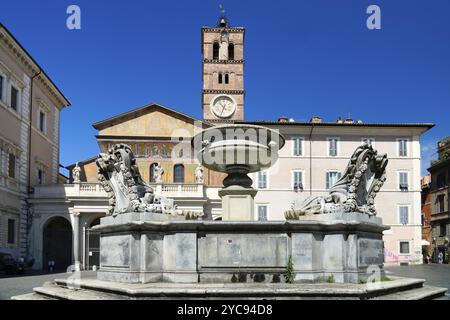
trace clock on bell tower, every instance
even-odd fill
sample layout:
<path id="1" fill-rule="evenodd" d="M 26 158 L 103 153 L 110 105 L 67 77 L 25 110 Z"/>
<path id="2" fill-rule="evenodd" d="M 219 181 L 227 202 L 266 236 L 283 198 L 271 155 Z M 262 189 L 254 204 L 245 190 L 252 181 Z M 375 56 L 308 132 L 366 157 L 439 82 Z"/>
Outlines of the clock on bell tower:
<path id="1" fill-rule="evenodd" d="M 230 27 L 227 18 L 222 14 L 216 27 L 202 27 L 202 55 L 203 61 L 202 66 L 203 70 L 202 77 L 203 84 L 202 97 L 203 118 L 206 120 L 244 120 L 244 59 L 243 55 L 244 49 L 244 38 L 245 28 L 241 27 Z"/>

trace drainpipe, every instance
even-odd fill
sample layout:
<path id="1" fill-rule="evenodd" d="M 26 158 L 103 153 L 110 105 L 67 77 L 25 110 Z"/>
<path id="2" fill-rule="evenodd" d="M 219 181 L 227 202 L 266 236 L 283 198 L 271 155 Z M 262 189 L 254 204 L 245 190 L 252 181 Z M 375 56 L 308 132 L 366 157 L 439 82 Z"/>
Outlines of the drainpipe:
<path id="1" fill-rule="evenodd" d="M 31 183 L 31 147 L 32 139 L 31 141 L 32 127 L 33 103 L 33 83 L 35 78 L 40 75 L 42 71 L 40 69 L 39 72 L 35 74 L 31 77 L 30 86 L 29 109 L 29 121 L 28 144 L 28 160 L 27 158 L 28 165 L 27 188 L 27 194 L 30 194 L 32 192 Z M 26 227 L 26 234 L 25 255 L 28 260 L 30 254 L 29 249 L 29 239 L 32 221 L 32 211 L 31 206 L 28 201 L 28 199 L 25 199 L 26 221 L 27 226 Z"/>
<path id="2" fill-rule="evenodd" d="M 29 130 L 28 141 L 29 139 L 28 146 L 28 172 L 27 187 L 27 191 L 28 193 L 32 193 L 31 182 L 31 146 L 32 142 L 31 138 L 32 134 L 32 127 L 33 105 L 33 85 L 34 79 L 42 73 L 42 70 L 39 70 L 39 72 L 32 76 L 30 86 L 30 91 L 29 104 L 30 108 L 29 115 Z"/>
<path id="3" fill-rule="evenodd" d="M 312 194 L 312 136 L 314 128 L 314 122 L 311 127 L 310 133 L 309 134 L 310 152 L 309 156 L 310 168 L 310 175 L 309 173 L 310 180 L 309 184 L 310 188 L 310 197 Z"/>

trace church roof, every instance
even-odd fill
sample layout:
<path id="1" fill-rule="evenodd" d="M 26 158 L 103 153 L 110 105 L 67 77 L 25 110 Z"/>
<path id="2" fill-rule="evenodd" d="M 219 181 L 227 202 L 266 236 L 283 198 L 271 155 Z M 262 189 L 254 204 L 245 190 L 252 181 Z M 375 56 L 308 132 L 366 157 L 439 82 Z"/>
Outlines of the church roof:
<path id="1" fill-rule="evenodd" d="M 170 113 L 177 115 L 180 117 L 193 122 L 198 121 L 203 123 L 203 121 L 186 114 L 180 112 L 166 106 L 154 102 L 149 104 L 118 115 L 95 123 L 92 125 L 95 129 L 100 130 L 121 122 L 129 120 L 135 118 L 140 115 L 148 113 L 152 111 L 159 110 L 163 110 Z"/>

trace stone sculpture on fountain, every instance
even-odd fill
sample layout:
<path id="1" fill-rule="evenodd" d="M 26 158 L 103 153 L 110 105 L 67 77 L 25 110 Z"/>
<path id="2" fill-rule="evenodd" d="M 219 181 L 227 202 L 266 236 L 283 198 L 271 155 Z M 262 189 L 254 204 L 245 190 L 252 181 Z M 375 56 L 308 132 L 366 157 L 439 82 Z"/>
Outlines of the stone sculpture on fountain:
<path id="1" fill-rule="evenodd" d="M 184 215 L 186 219 L 195 219 L 202 215 L 198 212 L 178 210 L 173 200 L 160 196 L 155 195 L 152 187 L 145 183 L 140 174 L 135 158 L 131 149 L 128 145 L 122 144 L 117 144 L 106 153 L 100 153 L 96 162 L 98 169 L 98 179 L 107 193 L 109 198 L 109 204 L 108 213 L 113 216 L 133 212 L 148 212 L 172 215 Z"/>
<path id="2" fill-rule="evenodd" d="M 285 216 L 287 220 L 299 219 L 300 216 L 308 215 L 334 213 L 341 212 L 357 212 L 366 214 L 370 216 L 376 215 L 376 211 L 374 201 L 376 195 L 386 180 L 386 168 L 388 161 L 386 154 L 380 154 L 371 146 L 367 144 L 363 144 L 355 150 L 345 171 L 340 179 L 331 187 L 327 196 L 314 196 L 306 198 L 301 198 L 293 202 L 291 209 L 285 212 Z"/>

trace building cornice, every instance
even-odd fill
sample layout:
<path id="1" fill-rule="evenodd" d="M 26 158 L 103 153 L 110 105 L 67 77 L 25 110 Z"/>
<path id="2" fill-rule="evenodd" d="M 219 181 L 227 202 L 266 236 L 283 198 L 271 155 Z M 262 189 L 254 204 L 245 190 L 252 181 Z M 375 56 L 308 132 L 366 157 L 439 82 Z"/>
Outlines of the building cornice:
<path id="1" fill-rule="evenodd" d="M 245 32 L 245 28 L 241 27 L 230 27 L 226 28 L 218 27 L 202 27 L 202 33 L 207 32 L 221 33 L 224 29 L 229 33 L 243 33 Z"/>
<path id="2" fill-rule="evenodd" d="M 244 64 L 245 60 L 244 59 L 236 60 L 227 60 L 209 59 L 204 59 L 203 61 L 204 63 L 219 64 Z"/>
<path id="3" fill-rule="evenodd" d="M 16 58 L 15 60 L 22 65 L 27 72 L 32 76 L 37 75 L 37 79 L 40 83 L 46 90 L 58 103 L 58 108 L 61 109 L 65 107 L 70 105 L 70 102 L 62 93 L 39 65 L 12 34 L 9 30 L 0 23 L 0 42 L 9 53 Z"/>
<path id="4" fill-rule="evenodd" d="M 245 94 L 245 90 L 226 90 L 208 89 L 203 89 L 202 93 L 203 92 L 205 94 Z"/>

